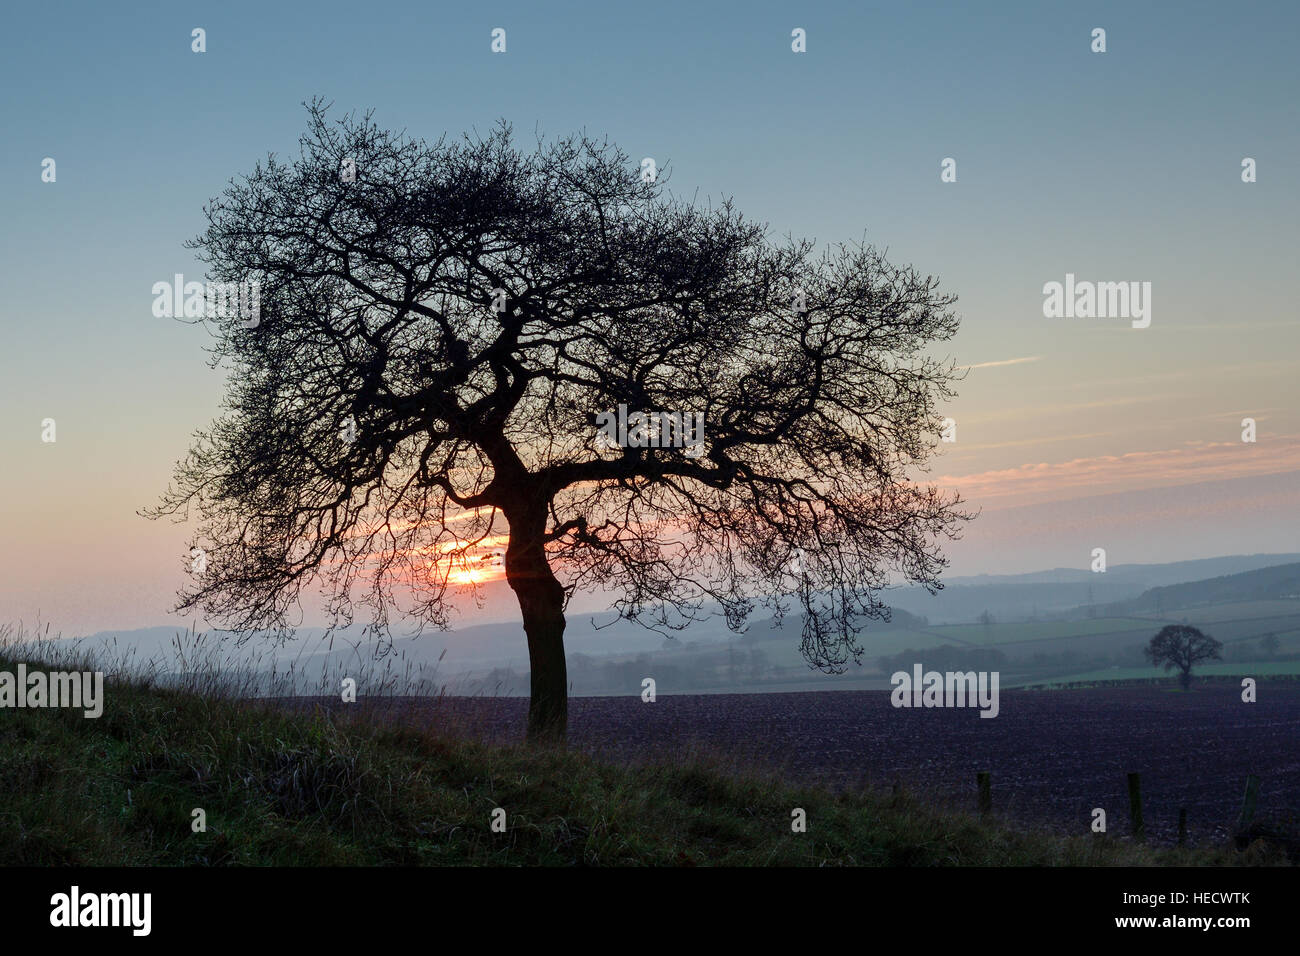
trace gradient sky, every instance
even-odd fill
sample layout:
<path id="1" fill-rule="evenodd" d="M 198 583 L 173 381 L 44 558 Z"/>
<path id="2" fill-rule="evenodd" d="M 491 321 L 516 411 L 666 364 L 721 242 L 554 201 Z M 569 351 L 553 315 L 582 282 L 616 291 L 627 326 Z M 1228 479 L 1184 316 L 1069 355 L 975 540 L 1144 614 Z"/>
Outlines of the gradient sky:
<path id="1" fill-rule="evenodd" d="M 935 4 L 539 4 L 315 3 L 296 12 L 271 3 L 217 3 L 19 5 L 9 11 L 0 51 L 0 263 L 3 493 L 0 497 L 0 620 L 43 618 L 64 633 L 165 623 L 181 574 L 185 529 L 137 517 L 166 486 L 174 462 L 216 412 L 223 380 L 205 365 L 203 328 L 152 317 L 152 283 L 202 273 L 181 243 L 202 229 L 202 204 L 268 152 L 293 153 L 304 124 L 303 101 L 318 95 L 429 140 L 510 120 L 524 139 L 585 129 L 671 167 L 674 193 L 733 197 L 743 212 L 784 233 L 830 242 L 866 238 L 955 291 L 964 327 L 946 351 L 971 370 L 950 410 L 959 440 L 943 447 L 930 475 L 985 510 L 952 552 L 956 574 L 1088 565 L 1091 547 L 1107 546 L 1112 564 L 1296 549 L 1300 498 L 1300 327 L 1295 289 L 1300 210 L 1295 3 Z M 1044 319 L 1041 288 L 1071 272 L 1081 279 L 1152 282 L 1151 328 L 1113 319 Z M 490 53 L 491 28 L 507 29 L 508 53 Z M 1243 416 L 1258 421 L 1258 443 L 1238 440 Z M 939 182 L 942 158 L 957 159 L 958 182 Z M 1089 51 L 1092 28 L 1106 28 L 1108 53 Z M 1241 183 L 1240 161 L 1256 158 L 1259 182 Z M 58 443 L 40 443 L 43 418 L 57 419 Z M 207 30 L 207 53 L 190 52 L 191 28 Z M 790 52 L 792 28 L 807 30 L 807 54 Z M 57 183 L 41 182 L 42 158 L 57 160 Z"/>

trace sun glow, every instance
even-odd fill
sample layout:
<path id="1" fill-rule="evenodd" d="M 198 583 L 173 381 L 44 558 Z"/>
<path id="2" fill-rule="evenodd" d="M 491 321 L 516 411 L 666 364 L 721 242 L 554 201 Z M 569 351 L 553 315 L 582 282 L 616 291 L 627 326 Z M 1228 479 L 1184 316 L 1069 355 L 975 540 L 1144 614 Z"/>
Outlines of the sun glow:
<path id="1" fill-rule="evenodd" d="M 447 583 L 464 586 L 478 585 L 505 578 L 504 559 L 508 536 L 494 536 L 480 542 L 479 547 L 467 553 L 447 555 L 444 548 L 445 557 L 437 560 L 449 560 L 453 562 L 447 576 Z"/>
<path id="2" fill-rule="evenodd" d="M 495 567 L 471 567 L 453 570 L 448 577 L 448 581 L 453 584 L 464 585 L 481 584 L 489 581 L 501 579 L 505 577 L 503 569 Z"/>

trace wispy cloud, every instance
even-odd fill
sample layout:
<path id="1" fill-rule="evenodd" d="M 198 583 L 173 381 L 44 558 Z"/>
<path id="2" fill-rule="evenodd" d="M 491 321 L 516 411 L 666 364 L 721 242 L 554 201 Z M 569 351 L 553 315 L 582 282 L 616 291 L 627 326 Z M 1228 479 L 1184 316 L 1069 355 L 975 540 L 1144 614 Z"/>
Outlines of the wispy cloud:
<path id="1" fill-rule="evenodd" d="M 1053 463 L 1029 463 L 1012 468 L 958 476 L 946 475 L 933 480 L 939 487 L 956 489 L 973 504 L 996 508 L 1063 500 L 1112 492 L 1172 486 L 1293 471 L 1300 472 L 1300 436 L 1289 435 L 1258 443 L 1224 442 L 1196 446 L 1075 459 Z"/>
<path id="2" fill-rule="evenodd" d="M 1023 357 L 1000 360 L 961 366 L 964 369 L 973 369 L 995 367 L 1007 366 L 1039 361 L 1043 356 L 1031 356 L 1027 357 Z"/>

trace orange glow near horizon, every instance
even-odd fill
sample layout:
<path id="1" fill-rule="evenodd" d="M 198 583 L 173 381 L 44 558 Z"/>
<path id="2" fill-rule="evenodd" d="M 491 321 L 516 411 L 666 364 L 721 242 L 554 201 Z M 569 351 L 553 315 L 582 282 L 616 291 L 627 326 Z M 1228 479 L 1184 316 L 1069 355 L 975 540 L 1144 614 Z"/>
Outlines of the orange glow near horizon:
<path id="1" fill-rule="evenodd" d="M 475 585 L 505 579 L 504 560 L 504 537 L 501 546 L 474 556 L 459 556 L 456 560 L 456 566 L 449 572 L 448 581 L 453 584 L 466 585 Z"/>
<path id="2" fill-rule="evenodd" d="M 494 567 L 483 568 L 479 566 L 456 570 L 451 572 L 448 579 L 452 583 L 462 585 L 469 585 L 480 584 L 495 580 L 504 579 L 505 575 L 503 569 Z"/>
<path id="3" fill-rule="evenodd" d="M 448 583 L 465 586 L 478 585 L 505 578 L 504 561 L 504 551 L 509 539 L 508 535 L 495 535 L 482 539 L 472 551 L 452 554 L 447 553 L 459 550 L 455 545 L 444 545 L 439 550 L 451 560 L 452 566 L 448 574 Z M 444 560 L 441 556 L 436 561 Z"/>

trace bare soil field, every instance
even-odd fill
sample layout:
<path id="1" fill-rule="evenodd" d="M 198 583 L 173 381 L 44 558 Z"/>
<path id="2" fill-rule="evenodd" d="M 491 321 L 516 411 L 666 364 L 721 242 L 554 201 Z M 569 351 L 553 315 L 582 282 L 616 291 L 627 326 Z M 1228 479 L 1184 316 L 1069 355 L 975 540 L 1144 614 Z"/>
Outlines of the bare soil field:
<path id="1" fill-rule="evenodd" d="M 1187 808 L 1190 842 L 1219 841 L 1230 833 L 1240 808 L 1247 774 L 1259 775 L 1258 819 L 1293 830 L 1300 805 L 1300 681 L 1260 681 L 1256 703 L 1243 703 L 1235 682 L 1198 684 L 1188 693 L 1148 687 L 1002 692 L 998 717 L 981 719 L 978 709 L 894 709 L 885 691 L 660 696 L 651 704 L 637 696 L 571 699 L 570 744 L 619 762 L 670 759 L 692 749 L 744 766 L 766 766 L 796 783 L 817 783 L 833 789 L 897 785 L 940 802 L 974 809 L 977 771 L 991 771 L 995 814 L 1086 833 L 1095 807 L 1104 808 L 1111 834 L 1128 832 L 1127 773 L 1141 772 L 1148 839 L 1162 843 L 1175 841 L 1179 808 Z M 296 706 L 323 703 L 331 709 L 356 708 L 359 713 L 496 742 L 521 740 L 528 707 L 525 698 L 395 698 L 371 704 L 345 705 L 317 698 L 295 699 Z"/>

